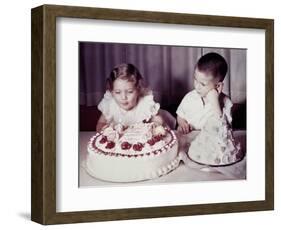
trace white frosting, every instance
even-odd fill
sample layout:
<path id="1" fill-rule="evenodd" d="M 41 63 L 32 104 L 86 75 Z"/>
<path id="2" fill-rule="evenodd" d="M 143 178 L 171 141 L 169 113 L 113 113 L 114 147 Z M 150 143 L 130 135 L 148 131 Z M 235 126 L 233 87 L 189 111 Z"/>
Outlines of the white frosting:
<path id="1" fill-rule="evenodd" d="M 107 143 L 100 143 L 100 141 L 103 137 L 104 133 L 98 133 L 94 136 L 93 136 L 88 144 L 88 156 L 86 166 L 89 174 L 99 179 L 108 181 L 119 182 L 131 182 L 152 179 L 168 173 L 178 167 L 181 158 L 178 154 L 178 144 L 177 139 L 173 131 L 167 130 L 164 138 L 152 145 L 149 145 L 146 141 L 152 138 L 150 137 L 144 142 L 142 142 L 143 146 L 141 150 L 137 151 L 133 149 L 133 146 L 127 150 L 122 149 L 120 140 L 123 141 L 122 137 L 116 142 L 114 148 L 109 149 L 105 147 Z M 143 124 L 144 129 L 150 130 L 150 136 L 152 131 L 149 124 Z M 140 132 L 141 126 L 139 127 L 135 127 L 136 129 L 140 136 L 147 133 Z M 127 129 L 131 133 L 134 127 L 131 127 Z"/>
<path id="2" fill-rule="evenodd" d="M 240 143 L 236 143 L 232 134 L 232 130 L 228 126 L 225 118 L 219 119 L 211 118 L 206 124 L 195 139 L 191 144 L 188 153 L 189 158 L 194 161 L 198 163 L 213 166 L 220 166 L 229 165 L 239 161 L 243 158 L 243 154 L 240 145 Z"/>

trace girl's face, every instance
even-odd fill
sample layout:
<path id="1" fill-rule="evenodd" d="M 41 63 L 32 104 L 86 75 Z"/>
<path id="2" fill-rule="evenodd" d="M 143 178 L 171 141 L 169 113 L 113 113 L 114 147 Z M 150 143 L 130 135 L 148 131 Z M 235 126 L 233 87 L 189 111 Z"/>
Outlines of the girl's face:
<path id="1" fill-rule="evenodd" d="M 131 110 L 132 109 L 136 106 L 139 94 L 134 84 L 134 82 L 129 82 L 128 80 L 122 79 L 116 79 L 113 83 L 113 85 L 112 94 L 117 104 L 123 109 L 127 111 Z"/>
<path id="2" fill-rule="evenodd" d="M 194 75 L 194 87 L 197 92 L 201 97 L 205 97 L 209 91 L 216 88 L 218 82 L 211 76 L 203 72 L 201 72 L 196 68 Z"/>

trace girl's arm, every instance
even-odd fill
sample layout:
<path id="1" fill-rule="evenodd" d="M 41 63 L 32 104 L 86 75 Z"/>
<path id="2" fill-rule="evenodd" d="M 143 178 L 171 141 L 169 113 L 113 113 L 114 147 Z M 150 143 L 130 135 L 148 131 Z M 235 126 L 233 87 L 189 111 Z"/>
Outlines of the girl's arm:
<path id="1" fill-rule="evenodd" d="M 102 114 L 99 119 L 96 126 L 96 131 L 99 132 L 107 126 L 108 126 L 107 120 L 105 118 L 103 114 Z"/>

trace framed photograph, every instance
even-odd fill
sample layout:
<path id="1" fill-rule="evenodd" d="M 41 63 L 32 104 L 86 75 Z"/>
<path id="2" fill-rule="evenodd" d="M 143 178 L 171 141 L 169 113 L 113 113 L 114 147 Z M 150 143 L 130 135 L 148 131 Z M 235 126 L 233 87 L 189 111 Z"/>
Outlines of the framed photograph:
<path id="1" fill-rule="evenodd" d="M 195 215 L 250 211 L 273 210 L 274 206 L 274 49 L 274 21 L 270 19 L 249 18 L 171 13 L 50 5 L 44 5 L 32 9 L 32 180 L 31 220 L 43 224 L 54 224 Z"/>

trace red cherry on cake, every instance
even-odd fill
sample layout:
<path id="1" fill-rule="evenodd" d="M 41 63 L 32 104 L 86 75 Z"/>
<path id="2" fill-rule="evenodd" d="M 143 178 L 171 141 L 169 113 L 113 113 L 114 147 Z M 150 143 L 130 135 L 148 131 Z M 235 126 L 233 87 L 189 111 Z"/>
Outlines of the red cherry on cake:
<path id="1" fill-rule="evenodd" d="M 143 147 L 143 144 L 141 143 L 137 143 L 133 145 L 133 149 L 136 151 L 141 151 Z"/>
<path id="2" fill-rule="evenodd" d="M 106 143 L 107 141 L 107 137 L 105 136 L 103 136 L 99 142 L 102 144 Z"/>
<path id="3" fill-rule="evenodd" d="M 121 148 L 124 150 L 130 149 L 132 145 L 131 144 L 127 142 L 123 142 L 121 145 Z"/>
<path id="4" fill-rule="evenodd" d="M 109 141 L 106 146 L 106 147 L 104 148 L 111 149 L 115 147 L 115 143 L 113 141 Z"/>
<path id="5" fill-rule="evenodd" d="M 161 140 L 162 138 L 162 136 L 161 135 L 157 135 L 153 137 L 154 142 L 157 142 Z"/>
<path id="6" fill-rule="evenodd" d="M 156 143 L 155 142 L 153 138 L 147 141 L 150 146 L 152 146 Z"/>

